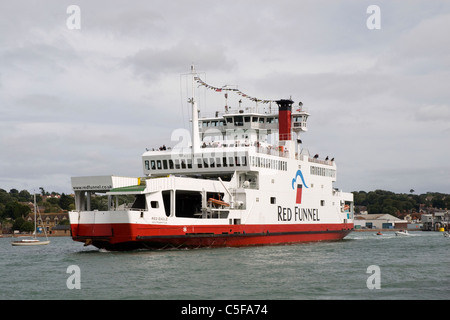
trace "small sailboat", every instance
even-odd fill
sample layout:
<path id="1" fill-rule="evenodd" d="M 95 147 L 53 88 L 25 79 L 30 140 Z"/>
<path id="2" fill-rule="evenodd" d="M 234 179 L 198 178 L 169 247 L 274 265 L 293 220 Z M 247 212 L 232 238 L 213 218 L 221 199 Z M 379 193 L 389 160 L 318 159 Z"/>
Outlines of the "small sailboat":
<path id="1" fill-rule="evenodd" d="M 44 227 L 44 231 L 46 239 L 45 241 L 40 241 L 42 240 L 37 239 L 36 235 L 37 227 L 36 219 L 37 211 L 36 198 L 36 194 L 34 194 L 34 229 L 33 236 L 31 237 L 24 237 L 18 240 L 13 241 L 12 240 L 11 245 L 16 246 L 29 246 L 44 245 L 48 245 L 50 242 L 47 236 Z"/>

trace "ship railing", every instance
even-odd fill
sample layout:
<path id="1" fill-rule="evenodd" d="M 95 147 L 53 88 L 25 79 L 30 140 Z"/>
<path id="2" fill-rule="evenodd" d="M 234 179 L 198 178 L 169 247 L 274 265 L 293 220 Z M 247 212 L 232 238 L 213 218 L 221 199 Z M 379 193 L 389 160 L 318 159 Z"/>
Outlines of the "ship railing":
<path id="1" fill-rule="evenodd" d="M 280 147 L 269 145 L 267 146 L 256 146 L 255 148 L 257 153 L 271 155 L 288 158 L 289 156 L 289 151 L 284 149 L 282 150 L 281 151 Z"/>
<path id="2" fill-rule="evenodd" d="M 322 160 L 317 158 L 313 158 L 309 157 L 308 160 L 308 162 L 312 162 L 320 164 L 328 165 L 333 166 L 333 162 L 335 161 L 327 160 Z"/>

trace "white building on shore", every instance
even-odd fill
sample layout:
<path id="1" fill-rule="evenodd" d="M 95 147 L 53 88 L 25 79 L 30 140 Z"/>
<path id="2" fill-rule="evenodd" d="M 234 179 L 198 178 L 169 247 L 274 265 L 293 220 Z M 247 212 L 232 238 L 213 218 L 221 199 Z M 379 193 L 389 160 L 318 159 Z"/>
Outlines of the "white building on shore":
<path id="1" fill-rule="evenodd" d="M 359 215 L 355 215 L 354 219 L 354 223 L 355 229 L 362 229 L 366 228 L 371 229 L 371 228 L 376 229 L 393 229 L 406 228 L 408 222 L 405 220 L 403 220 L 389 214 L 361 214 Z"/>

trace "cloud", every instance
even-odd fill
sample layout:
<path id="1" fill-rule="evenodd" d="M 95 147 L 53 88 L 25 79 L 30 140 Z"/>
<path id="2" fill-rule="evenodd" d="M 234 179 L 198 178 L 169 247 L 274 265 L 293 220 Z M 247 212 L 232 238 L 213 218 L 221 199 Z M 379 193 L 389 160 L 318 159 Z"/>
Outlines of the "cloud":
<path id="1" fill-rule="evenodd" d="M 450 121 L 450 105 L 428 105 L 424 106 L 421 106 L 417 111 L 415 114 L 415 117 L 417 121 L 426 121 L 441 122 L 445 122 L 447 125 Z"/>
<path id="2" fill-rule="evenodd" d="M 400 34 L 387 52 L 385 56 L 380 59 L 380 68 L 393 68 L 409 75 L 433 73 L 450 69 L 450 48 L 447 44 L 447 40 L 450 36 L 450 14 L 442 13 L 428 17 L 426 17 L 414 26 Z"/>
<path id="3" fill-rule="evenodd" d="M 145 148 L 168 144 L 172 130 L 190 126 L 186 103 L 187 91 L 180 77 L 193 63 L 207 75 L 205 81 L 214 85 L 234 84 L 248 94 L 265 99 L 292 98 L 297 102 L 302 101 L 310 113 L 309 131 L 301 138 L 310 151 L 336 156 L 338 168 L 338 185 L 347 190 L 385 188 L 425 191 L 413 185 L 415 171 L 428 166 L 444 172 L 449 169 L 446 160 L 450 117 L 448 84 L 450 65 L 449 38 L 450 5 L 444 1 L 413 1 L 406 4 L 382 0 L 377 3 L 381 9 L 381 30 L 368 30 L 366 25 L 368 1 L 276 1 L 260 0 L 216 2 L 202 0 L 184 1 L 135 1 L 131 4 L 116 0 L 95 2 L 82 0 L 77 3 L 81 9 L 81 30 L 69 30 L 66 25 L 68 1 L 44 0 L 45 4 L 5 1 L 0 3 L 3 18 L 0 23 L 0 149 L 13 151 L 0 154 L 0 188 L 19 188 L 23 184 L 44 184 L 70 191 L 70 175 L 120 174 L 141 175 L 140 155 Z M 223 109 L 224 96 L 199 90 L 199 101 L 202 114 Z M 430 171 L 423 170 L 424 188 L 435 186 L 444 191 L 450 187 Z"/>
<path id="4" fill-rule="evenodd" d="M 125 59 L 124 65 L 131 67 L 135 74 L 151 80 L 161 74 L 179 73 L 180 70 L 187 70 L 187 67 L 197 62 L 201 63 L 202 68 L 213 71 L 220 70 L 226 70 L 230 71 L 234 67 L 235 63 L 226 57 L 226 50 L 223 46 L 217 45 L 206 45 L 194 44 L 187 41 L 181 41 L 176 44 L 167 48 L 147 48 L 139 50 L 136 54 Z"/>

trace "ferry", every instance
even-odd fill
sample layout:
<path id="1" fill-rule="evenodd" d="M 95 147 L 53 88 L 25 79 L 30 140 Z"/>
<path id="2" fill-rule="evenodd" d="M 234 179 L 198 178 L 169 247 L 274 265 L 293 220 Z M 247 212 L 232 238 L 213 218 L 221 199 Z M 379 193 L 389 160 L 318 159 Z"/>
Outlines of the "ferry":
<path id="1" fill-rule="evenodd" d="M 215 88 L 205 83 L 191 66 L 192 94 L 189 100 L 192 115 L 189 142 L 188 146 L 147 150 L 142 155 L 143 176 L 139 177 L 105 176 L 72 177 L 71 181 L 75 196 L 75 209 L 69 213 L 72 240 L 107 250 L 161 249 L 170 248 L 228 247 L 286 244 L 303 242 L 337 240 L 342 239 L 352 231 L 354 214 L 353 195 L 334 187 L 337 175 L 336 160 L 311 155 L 302 145 L 301 134 L 307 131 L 307 120 L 310 115 L 300 103 L 296 106 L 291 99 L 267 100 L 255 100 L 255 108 L 226 108 L 209 117 L 199 115 L 195 92 L 197 86 L 202 85 L 220 92 L 227 87 Z M 92 209 L 92 197 L 102 194 L 107 196 L 107 209 Z M 237 89 L 230 89 L 225 95 L 235 93 L 247 97 Z M 258 108 L 258 102 L 270 105 L 268 109 Z"/>

